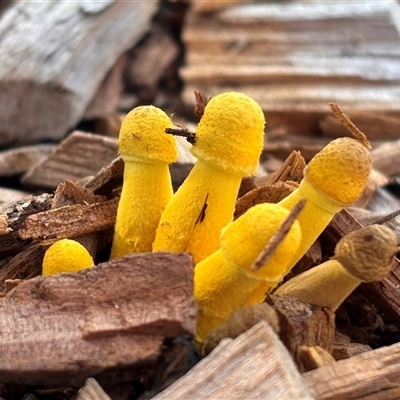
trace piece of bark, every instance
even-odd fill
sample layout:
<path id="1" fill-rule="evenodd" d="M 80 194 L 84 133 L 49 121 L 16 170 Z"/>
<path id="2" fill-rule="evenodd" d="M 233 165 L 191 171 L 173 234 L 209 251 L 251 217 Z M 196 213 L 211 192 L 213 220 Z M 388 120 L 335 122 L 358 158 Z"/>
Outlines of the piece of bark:
<path id="1" fill-rule="evenodd" d="M 59 144 L 56 149 L 51 155 L 38 165 L 26 173 L 21 180 L 24 185 L 31 186 L 36 186 L 51 189 L 55 189 L 59 183 L 63 182 L 68 179 L 76 180 L 77 181 L 87 176 L 96 175 L 99 170 L 117 157 L 117 139 L 86 133 L 79 131 L 75 131 Z"/>
<path id="2" fill-rule="evenodd" d="M 154 97 L 157 86 L 161 78 L 170 65 L 176 60 L 180 53 L 178 45 L 171 35 L 171 31 L 164 26 L 154 25 L 150 32 L 142 42 L 134 48 L 130 55 L 130 61 L 127 70 L 127 75 L 128 83 L 132 85 L 136 88 L 136 92 L 143 90 L 147 92 L 146 96 Z"/>
<path id="3" fill-rule="evenodd" d="M 277 171 L 259 179 L 257 183 L 261 186 L 267 185 L 275 183 L 279 181 L 291 181 L 295 182 L 300 183 L 303 178 L 303 172 L 306 166 L 305 160 L 304 159 L 299 151 L 292 151 L 290 155 L 286 159 Z"/>
<path id="4" fill-rule="evenodd" d="M 301 346 L 319 346 L 331 353 L 335 329 L 335 314 L 328 309 L 301 302 L 294 298 L 283 296 L 269 295 L 266 300 L 276 311 L 279 319 L 280 327 L 280 337 L 301 371 L 303 366 L 299 354 Z"/>
<path id="5" fill-rule="evenodd" d="M 234 220 L 244 214 L 247 210 L 255 205 L 263 203 L 277 203 L 290 194 L 296 187 L 289 182 L 283 182 L 279 181 L 272 184 L 264 186 L 257 187 L 238 199 L 235 205 Z"/>
<path id="6" fill-rule="evenodd" d="M 30 169 L 40 162 L 45 158 L 54 150 L 56 146 L 52 144 L 39 144 L 35 145 L 18 147 L 0 152 L 0 176 L 9 176 L 19 174 Z"/>
<path id="7" fill-rule="evenodd" d="M 285 136 L 284 139 L 275 140 L 271 140 L 264 144 L 264 148 L 262 152 L 261 159 L 269 155 L 272 155 L 280 159 L 285 160 L 294 151 L 299 151 L 307 164 L 312 158 L 318 152 L 329 143 L 329 140 L 317 138 L 312 138 L 301 136 Z"/>
<path id="8" fill-rule="evenodd" d="M 286 399 L 314 399 L 306 389 L 299 374 L 287 351 L 277 336 L 265 321 L 261 321 L 245 333 L 234 340 L 225 338 L 214 351 L 202 360 L 186 374 L 168 388 L 154 397 L 153 400 L 204 399 L 218 398 L 241 399 L 245 398 Z"/>
<path id="9" fill-rule="evenodd" d="M 372 350 L 371 346 L 365 344 L 355 343 L 334 343 L 332 349 L 332 356 L 335 360 L 339 360 L 346 359 L 365 352 L 370 351 Z"/>
<path id="10" fill-rule="evenodd" d="M 115 188 L 122 186 L 123 181 L 124 163 L 120 156 L 111 161 L 108 165 L 99 170 L 99 171 L 90 181 L 85 184 L 85 187 L 91 190 L 96 194 L 109 196 Z"/>
<path id="11" fill-rule="evenodd" d="M 321 244 L 318 238 L 311 246 L 303 256 L 285 277 L 284 280 L 285 282 L 289 278 L 295 275 L 299 275 L 300 273 L 304 272 L 312 267 L 317 265 L 322 262 L 322 255 Z"/>
<path id="12" fill-rule="evenodd" d="M 165 389 L 190 370 L 193 366 L 197 364 L 201 358 L 200 354 L 196 350 L 190 337 L 185 336 L 173 339 L 170 343 L 167 341 L 163 344 L 166 348 L 163 353 L 158 363 L 156 375 L 152 383 L 151 388 L 139 397 L 139 400 L 144 400 L 151 399 L 158 393 Z"/>
<path id="13" fill-rule="evenodd" d="M 345 360 L 341 360 L 329 365 L 310 371 L 303 373 L 302 376 L 310 392 L 318 399 L 322 400 L 351 399 L 355 400 L 368 399 L 398 399 L 400 392 L 400 342 L 392 345 L 360 354 Z"/>
<path id="14" fill-rule="evenodd" d="M 400 122 L 400 118 L 393 116 L 370 112 L 354 112 L 348 113 L 348 117 L 357 127 L 359 129 L 366 134 L 369 140 L 394 140 L 399 138 Z M 337 118 L 331 115 L 327 115 L 320 123 L 321 129 L 324 135 L 325 136 L 335 138 L 345 136 L 350 136 L 348 130 L 340 122 Z"/>
<path id="15" fill-rule="evenodd" d="M 400 166 L 398 162 L 400 155 L 400 143 L 398 140 L 385 143 L 371 150 L 371 158 L 373 167 L 383 173 L 389 177 L 400 173 Z M 399 139 L 399 129 L 397 129 L 397 134 L 396 138 Z"/>
<path id="16" fill-rule="evenodd" d="M 400 327 L 400 262 L 396 257 L 394 260 L 394 266 L 387 277 L 378 282 L 362 283 L 357 290 L 361 291 L 370 302 L 372 303 L 383 313 L 398 327 Z M 321 241 L 330 254 L 333 254 L 333 250 L 337 243 L 344 235 L 362 227 L 362 226 L 347 210 L 343 210 L 338 213 L 335 216 L 322 234 Z"/>
<path id="17" fill-rule="evenodd" d="M 54 238 L 69 238 L 104 230 L 114 225 L 116 216 L 119 199 L 115 199 L 88 204 L 78 204 L 70 205 L 34 214 L 26 218 L 18 232 L 21 239 L 25 239 L 48 240 Z"/>
<path id="18" fill-rule="evenodd" d="M 299 347 L 298 354 L 298 361 L 301 366 L 301 371 L 307 371 L 322 367 L 323 366 L 328 365 L 336 361 L 329 352 L 319 346 L 306 346 L 304 345 Z"/>
<path id="19" fill-rule="evenodd" d="M 90 119 L 106 117 L 116 112 L 119 99 L 124 87 L 123 78 L 124 70 L 128 60 L 126 54 L 122 54 L 114 64 L 101 83 L 95 95 L 86 109 L 82 119 Z"/>
<path id="20" fill-rule="evenodd" d="M 94 378 L 88 378 L 85 383 L 85 384 L 78 392 L 76 398 L 75 396 L 75 400 L 112 400 L 99 384 Z"/>
<path id="21" fill-rule="evenodd" d="M 22 283 L 0 300 L 0 382 L 25 383 L 50 387 L 64 385 L 80 387 L 87 378 L 98 376 L 130 368 L 131 374 L 138 378 L 148 375 L 154 367 L 164 338 L 194 333 L 196 306 L 192 295 L 193 287 L 193 261 L 190 255 L 182 253 L 145 253 L 126 256 L 76 273 L 37 277 Z"/>
<path id="22" fill-rule="evenodd" d="M 5 281 L 14 279 L 29 279 L 41 274 L 43 257 L 45 252 L 45 248 L 39 244 L 32 244 L 23 249 L 3 266 L 0 270 L 0 290 L 5 290 Z"/>
<path id="23" fill-rule="evenodd" d="M 30 241 L 21 239 L 18 233 L 18 231 L 26 218 L 30 215 L 50 209 L 53 196 L 49 194 L 43 194 L 39 196 L 32 196 L 10 204 L 0 207 L 0 215 L 5 216 L 7 220 L 7 225 L 6 229 L 9 229 L 8 233 L 0 235 L 0 259 L 10 255 L 16 254 L 30 243 Z"/>
<path id="24" fill-rule="evenodd" d="M 118 112 L 115 112 L 108 115 L 97 118 L 93 121 L 93 131 L 101 135 L 118 138 L 119 133 L 120 129 L 124 116 Z"/>
<path id="25" fill-rule="evenodd" d="M 19 201 L 32 195 L 31 194 L 31 193 L 19 190 L 1 187 L 0 188 L 0 206 L 3 206 L 14 202 Z"/>
<path id="26" fill-rule="evenodd" d="M 158 10 L 158 2 L 125 2 L 109 0 L 101 2 L 91 2 L 80 0 L 72 3 L 67 0 L 37 4 L 24 0 L 13 3 L 2 15 L 0 32 L 2 52 L 8 63 L 3 63 L 0 69 L 0 118 L 1 144 L 31 142 L 46 138 L 59 139 L 80 120 L 102 80 L 121 54 L 140 40 L 149 27 L 153 14 Z"/>
<path id="27" fill-rule="evenodd" d="M 65 206 L 75 204 L 79 204 L 83 205 L 88 204 L 92 204 L 106 200 L 105 196 L 94 195 L 92 191 L 84 187 L 69 180 L 68 180 L 58 186 L 56 190 L 51 208 L 54 209 Z M 86 248 L 94 260 L 98 249 L 98 236 L 96 232 L 75 236 L 74 240 L 82 244 Z"/>
<path id="28" fill-rule="evenodd" d="M 234 339 L 245 332 L 261 320 L 266 320 L 275 333 L 279 334 L 280 330 L 280 326 L 278 317 L 274 309 L 268 303 L 259 303 L 237 310 L 230 315 L 226 323 L 219 325 L 210 332 L 203 341 L 201 350 L 203 355 L 209 354 L 223 339 L 228 338 Z"/>

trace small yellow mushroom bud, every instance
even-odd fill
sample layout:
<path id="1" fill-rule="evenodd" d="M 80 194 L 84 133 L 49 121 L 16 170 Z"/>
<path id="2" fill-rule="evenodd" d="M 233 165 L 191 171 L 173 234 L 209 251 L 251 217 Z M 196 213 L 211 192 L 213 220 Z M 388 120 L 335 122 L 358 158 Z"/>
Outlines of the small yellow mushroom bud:
<path id="1" fill-rule="evenodd" d="M 86 248 L 77 241 L 69 239 L 63 239 L 54 243 L 46 250 L 43 261 L 42 268 L 42 275 L 52 275 L 65 272 L 76 272 L 93 266 L 94 264 L 93 260 Z"/>
<path id="2" fill-rule="evenodd" d="M 334 258 L 295 277 L 285 283 L 275 291 L 275 295 L 286 295 L 294 297 L 301 301 L 323 307 L 327 307 L 335 311 L 351 292 L 362 282 L 368 282 L 381 280 L 389 273 L 392 267 L 397 247 L 397 238 L 394 232 L 388 227 L 379 225 L 370 225 L 345 235 L 336 245 Z"/>
<path id="3" fill-rule="evenodd" d="M 198 160 L 189 175 L 168 204 L 161 217 L 152 251 L 191 252 L 196 263 L 200 261 L 218 249 L 220 230 L 232 220 L 237 195 L 242 177 L 250 175 L 256 170 L 263 143 L 265 119 L 261 108 L 254 100 L 242 93 L 230 92 L 218 95 L 210 100 L 206 105 L 195 135 L 195 142 L 191 150 Z"/>
<path id="4" fill-rule="evenodd" d="M 151 252 L 156 230 L 161 214 L 173 193 L 171 179 L 168 165 L 176 160 L 178 156 L 175 138 L 165 133 L 165 129 L 173 127 L 172 120 L 161 110 L 153 106 L 139 106 L 128 113 L 122 123 L 119 138 L 119 152 L 125 164 L 123 185 L 117 213 L 114 236 L 111 253 L 111 258 L 116 258 L 135 252 Z"/>
<path id="5" fill-rule="evenodd" d="M 270 287 L 276 286 L 287 272 L 287 266 L 293 254 L 296 250 L 301 240 L 301 233 L 299 224 L 296 220 L 291 226 L 288 232 L 267 260 L 255 270 L 253 266 L 258 257 L 290 212 L 286 209 L 276 204 L 263 203 L 253 207 L 240 217 L 226 226 L 222 231 L 220 249 L 196 265 L 194 279 L 194 295 L 198 305 L 196 340 L 201 343 L 204 338 L 213 328 L 225 322 L 231 313 L 245 305 L 254 289 L 262 282 Z"/>

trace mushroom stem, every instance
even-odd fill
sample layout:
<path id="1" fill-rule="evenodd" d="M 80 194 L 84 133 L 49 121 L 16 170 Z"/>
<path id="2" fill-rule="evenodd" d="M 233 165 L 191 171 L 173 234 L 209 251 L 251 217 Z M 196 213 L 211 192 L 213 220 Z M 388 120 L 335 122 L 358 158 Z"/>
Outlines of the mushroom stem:
<path id="1" fill-rule="evenodd" d="M 153 251 L 189 252 L 193 254 L 195 264 L 218 249 L 220 230 L 232 220 L 236 198 L 241 181 L 241 176 L 229 173 L 203 160 L 198 160 L 184 184 L 177 191 L 170 201 L 160 221 L 157 231 L 156 238 L 153 244 Z"/>
<path id="2" fill-rule="evenodd" d="M 197 129 L 194 143 L 190 151 L 199 159 L 190 173 L 173 197 L 162 214 L 153 245 L 153 251 L 185 251 L 193 253 L 195 264 L 218 249 L 220 230 L 233 219 L 234 207 L 242 177 L 251 175 L 257 169 L 259 156 L 262 151 L 265 121 L 262 109 L 254 100 L 244 94 L 236 92 L 228 92 L 217 95 L 207 103 Z"/>
<path id="3" fill-rule="evenodd" d="M 114 239 L 110 258 L 113 259 L 134 252 L 147 252 L 151 251 L 160 216 L 166 205 L 173 195 L 171 179 L 169 169 L 167 163 L 159 162 L 151 163 L 125 160 L 124 171 L 124 182 L 118 207 L 122 210 L 134 210 L 136 215 L 144 217 L 132 221 L 126 213 L 119 212 L 116 219 Z"/>
<path id="4" fill-rule="evenodd" d="M 345 235 L 337 244 L 335 250 L 335 258 L 319 265 L 291 279 L 278 288 L 274 294 L 279 295 L 288 295 L 296 298 L 301 301 L 328 308 L 335 311 L 354 289 L 362 282 L 367 282 L 381 280 L 388 274 L 393 265 L 393 261 L 397 246 L 397 238 L 394 232 L 386 226 L 370 225 Z"/>
<path id="5" fill-rule="evenodd" d="M 361 280 L 349 274 L 340 262 L 335 259 L 331 259 L 322 264 L 311 269 L 289 280 L 275 291 L 274 294 L 282 296 L 287 295 L 294 297 L 303 302 L 313 304 L 322 307 L 328 307 L 334 312 L 338 307 L 361 282 Z"/>
<path id="6" fill-rule="evenodd" d="M 112 259 L 136 252 L 151 252 L 156 230 L 161 214 L 173 194 L 172 185 L 168 165 L 176 160 L 178 156 L 175 138 L 164 131 L 172 126 L 172 120 L 160 109 L 153 106 L 139 106 L 130 111 L 122 122 L 119 137 L 119 152 L 125 164 L 123 185 L 118 207 L 112 247 L 110 256 Z"/>
<path id="7" fill-rule="evenodd" d="M 226 226 L 221 232 L 219 249 L 196 265 L 194 277 L 194 295 L 198 305 L 196 340 L 200 343 L 208 333 L 218 325 L 224 323 L 232 312 L 244 306 L 252 292 L 261 282 L 274 288 L 286 273 L 287 264 L 300 242 L 301 238 L 300 226 L 295 220 L 284 239 L 277 245 L 275 250 L 264 264 L 255 271 L 251 269 L 255 260 L 285 219 L 290 214 L 288 210 L 275 204 L 264 203 L 253 207 L 240 217 Z"/>

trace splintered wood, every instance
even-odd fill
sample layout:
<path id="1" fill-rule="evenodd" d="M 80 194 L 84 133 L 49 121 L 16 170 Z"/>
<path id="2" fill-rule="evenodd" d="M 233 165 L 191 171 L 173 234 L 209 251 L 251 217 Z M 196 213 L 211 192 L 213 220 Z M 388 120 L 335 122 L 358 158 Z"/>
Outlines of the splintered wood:
<path id="1" fill-rule="evenodd" d="M 224 339 L 213 352 L 201 361 L 185 375 L 165 390 L 157 395 L 152 399 L 159 400 L 215 399 L 219 398 L 240 399 L 248 398 L 261 399 L 314 399 L 307 389 L 289 354 L 284 346 L 267 322 L 261 321 L 235 340 L 229 339 Z"/>
<path id="2" fill-rule="evenodd" d="M 161 351 L 164 338 L 192 333 L 194 329 L 196 308 L 192 295 L 193 287 L 193 264 L 191 256 L 187 254 L 156 253 L 152 254 L 135 254 L 120 258 L 74 274 L 63 274 L 47 277 L 40 276 L 21 283 L 0 300 L 0 382 L 8 382 L 56 386 L 64 385 L 80 387 L 87 377 L 101 375 L 103 379 L 114 372 L 118 374 L 127 368 L 134 368 L 136 378 L 147 376 Z"/>

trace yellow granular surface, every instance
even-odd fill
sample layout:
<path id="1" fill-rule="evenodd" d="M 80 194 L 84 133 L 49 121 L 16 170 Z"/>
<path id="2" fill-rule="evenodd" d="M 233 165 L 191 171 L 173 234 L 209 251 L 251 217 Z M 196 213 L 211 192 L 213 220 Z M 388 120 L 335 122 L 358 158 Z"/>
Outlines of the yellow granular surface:
<path id="1" fill-rule="evenodd" d="M 88 268 L 94 265 L 93 259 L 92 258 L 85 247 L 78 242 L 68 239 L 63 239 L 56 242 L 49 247 L 46 252 L 43 261 L 43 275 L 52 275 L 64 272 L 76 272 L 80 270 Z"/>
<path id="2" fill-rule="evenodd" d="M 359 198 L 363 191 L 367 181 L 371 168 L 371 163 L 370 154 L 367 148 L 356 139 L 344 137 L 334 140 L 330 143 L 314 156 L 305 169 L 305 177 L 309 183 L 322 192 L 332 200 L 345 207 L 352 204 Z"/>
<path id="3" fill-rule="evenodd" d="M 123 120 L 120 131 L 119 138 L 119 152 L 124 159 L 133 158 L 140 158 L 141 161 L 146 160 L 150 162 L 155 161 L 159 161 L 167 163 L 173 163 L 178 157 L 178 152 L 176 144 L 176 140 L 173 135 L 165 133 L 165 128 L 173 128 L 173 123 L 163 110 L 153 106 L 139 106 L 130 111 Z"/>
<path id="4" fill-rule="evenodd" d="M 265 118 L 262 110 L 258 103 L 245 94 L 237 92 L 227 92 L 218 95 L 210 100 L 207 104 L 196 131 L 196 141 L 191 152 L 197 157 L 225 170 L 232 173 L 244 176 L 250 175 L 257 169 L 259 157 L 263 147 Z"/>

